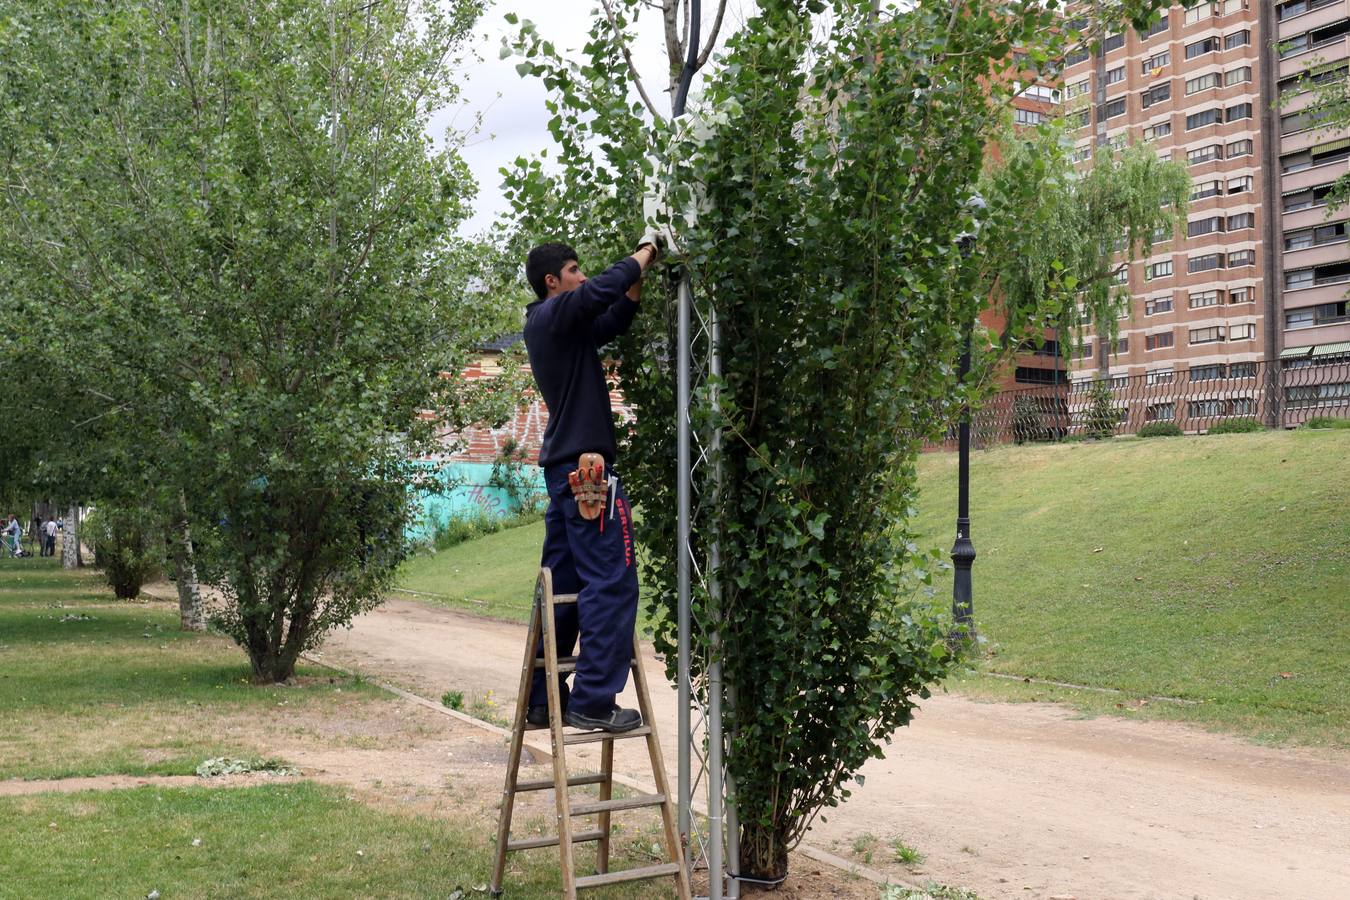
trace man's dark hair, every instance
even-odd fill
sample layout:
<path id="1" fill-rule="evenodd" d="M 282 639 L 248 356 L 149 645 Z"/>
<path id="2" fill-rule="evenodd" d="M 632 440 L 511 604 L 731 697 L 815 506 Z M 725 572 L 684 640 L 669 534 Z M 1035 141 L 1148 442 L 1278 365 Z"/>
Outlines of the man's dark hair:
<path id="1" fill-rule="evenodd" d="M 556 242 L 540 244 L 532 249 L 528 255 L 526 265 L 527 280 L 541 300 L 548 295 L 545 283 L 545 276 L 550 274 L 560 278 L 563 268 L 567 262 L 579 260 L 576 251 L 569 245 Z"/>

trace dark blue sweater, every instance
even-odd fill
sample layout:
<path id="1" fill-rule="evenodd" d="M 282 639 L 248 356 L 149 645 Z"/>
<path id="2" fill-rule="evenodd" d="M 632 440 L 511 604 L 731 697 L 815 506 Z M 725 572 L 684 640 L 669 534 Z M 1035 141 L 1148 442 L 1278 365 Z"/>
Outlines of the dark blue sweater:
<path id="1" fill-rule="evenodd" d="M 578 289 L 528 304 L 524 336 L 534 379 L 548 409 L 549 419 L 540 450 L 539 465 L 544 467 L 563 462 L 575 463 L 582 452 L 599 452 L 612 467 L 616 458 L 616 443 L 609 394 L 598 349 L 628 329 L 639 306 L 625 297 L 626 291 L 642 276 L 638 262 L 627 257 L 582 284 Z"/>

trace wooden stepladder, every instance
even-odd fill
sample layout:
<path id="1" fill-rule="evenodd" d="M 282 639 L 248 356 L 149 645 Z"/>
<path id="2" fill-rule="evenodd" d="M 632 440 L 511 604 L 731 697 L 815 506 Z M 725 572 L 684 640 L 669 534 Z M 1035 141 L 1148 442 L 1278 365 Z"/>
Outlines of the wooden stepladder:
<path id="1" fill-rule="evenodd" d="M 576 671 L 575 657 L 559 658 L 553 630 L 555 605 L 577 602 L 577 595 L 554 595 L 550 568 L 542 567 L 537 582 L 513 725 L 491 886 L 493 897 L 501 895 L 508 852 L 558 845 L 564 898 L 575 900 L 578 890 L 629 881 L 674 876 L 680 900 L 689 900 L 692 893 L 677 833 L 674 804 L 667 782 L 636 635 L 631 664 L 643 726 L 628 732 L 615 734 L 602 731 L 565 731 L 558 675 Z M 610 873 L 609 869 L 611 813 L 648 807 L 660 807 L 668 862 Z M 534 670 L 542 665 L 545 670 L 553 763 L 552 779 L 518 780 L 525 731 L 535 729 L 525 721 Z M 657 793 L 621 799 L 612 799 L 614 741 L 645 737 Z M 551 788 L 556 792 L 557 832 L 553 835 L 512 841 L 510 834 L 515 796 L 520 793 Z M 601 742 L 600 772 L 568 777 L 566 747 Z M 597 840 L 596 875 L 576 876 L 573 844 Z M 571 802 L 569 788 L 593 784 L 600 787 L 596 802 Z M 596 816 L 596 827 L 586 830 L 575 830 L 573 817 Z M 545 653 L 539 661 L 535 654 L 542 635 Z"/>

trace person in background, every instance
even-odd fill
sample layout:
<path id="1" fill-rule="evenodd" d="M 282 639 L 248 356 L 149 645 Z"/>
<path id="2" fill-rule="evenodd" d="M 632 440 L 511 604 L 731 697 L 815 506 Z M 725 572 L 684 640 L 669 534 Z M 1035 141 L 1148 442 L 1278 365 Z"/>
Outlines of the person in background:
<path id="1" fill-rule="evenodd" d="M 58 528 L 56 521 L 53 518 L 49 516 L 43 526 L 42 535 L 42 556 L 55 556 L 56 536 Z"/>

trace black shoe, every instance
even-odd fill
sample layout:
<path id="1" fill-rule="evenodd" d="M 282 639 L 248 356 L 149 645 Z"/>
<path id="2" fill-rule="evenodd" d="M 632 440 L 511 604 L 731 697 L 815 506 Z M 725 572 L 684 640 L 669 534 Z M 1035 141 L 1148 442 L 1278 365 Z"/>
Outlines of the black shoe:
<path id="1" fill-rule="evenodd" d="M 573 710 L 566 711 L 564 715 L 565 724 L 578 728 L 589 730 L 601 730 L 612 733 L 623 733 L 641 727 L 643 723 L 641 716 L 636 710 L 626 709 L 616 706 L 607 712 L 597 715 L 588 714 Z"/>
<path id="2" fill-rule="evenodd" d="M 549 727 L 549 720 L 548 707 L 545 703 L 545 705 L 529 706 L 527 710 L 526 721 L 529 725 L 537 727 Z"/>

